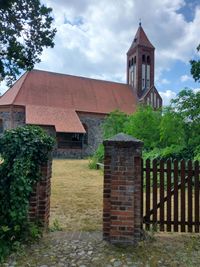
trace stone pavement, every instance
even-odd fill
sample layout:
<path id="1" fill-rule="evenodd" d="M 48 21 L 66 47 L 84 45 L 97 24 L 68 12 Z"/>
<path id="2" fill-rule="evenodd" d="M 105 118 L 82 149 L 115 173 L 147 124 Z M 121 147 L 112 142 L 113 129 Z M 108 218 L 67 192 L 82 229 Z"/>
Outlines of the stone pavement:
<path id="1" fill-rule="evenodd" d="M 129 247 L 125 248 L 113 246 L 103 241 L 102 240 L 102 234 L 98 232 L 84 232 L 78 233 L 58 232 L 54 232 L 45 235 L 41 240 L 24 248 L 24 251 L 18 255 L 11 255 L 7 262 L 0 266 L 15 267 L 84 267 L 157 267 L 175 267 L 179 266 L 183 267 L 194 266 L 200 266 L 200 250 L 198 249 L 200 244 L 200 238 L 195 236 L 194 238 L 188 237 L 178 237 L 178 241 L 176 241 L 176 237 L 170 234 L 167 238 L 151 238 L 135 247 Z"/>

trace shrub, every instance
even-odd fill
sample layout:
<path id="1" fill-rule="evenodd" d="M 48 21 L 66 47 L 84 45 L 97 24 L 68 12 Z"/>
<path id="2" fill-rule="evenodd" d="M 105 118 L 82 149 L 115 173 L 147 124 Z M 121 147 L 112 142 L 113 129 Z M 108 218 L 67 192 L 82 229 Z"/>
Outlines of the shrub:
<path id="1" fill-rule="evenodd" d="M 25 239 L 31 235 L 38 236 L 38 229 L 28 222 L 29 197 L 32 190 L 33 184 L 40 180 L 40 165 L 44 164 L 48 159 L 49 152 L 52 150 L 54 144 L 54 140 L 43 131 L 40 127 L 34 126 L 24 126 L 12 130 L 6 131 L 4 135 L 0 139 L 0 153 L 3 161 L 0 165 L 0 262 L 8 254 L 10 250 L 14 248 L 16 244 Z"/>
<path id="2" fill-rule="evenodd" d="M 103 144 L 100 144 L 93 156 L 90 158 L 89 163 L 89 168 L 92 169 L 96 169 L 96 164 L 98 163 L 102 163 L 104 159 L 104 148 Z"/>

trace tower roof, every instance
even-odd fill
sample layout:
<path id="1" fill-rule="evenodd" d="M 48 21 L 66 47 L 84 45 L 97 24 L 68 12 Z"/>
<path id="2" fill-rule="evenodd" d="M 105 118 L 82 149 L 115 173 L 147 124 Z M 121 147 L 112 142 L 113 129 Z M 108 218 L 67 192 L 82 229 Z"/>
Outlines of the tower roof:
<path id="1" fill-rule="evenodd" d="M 149 40 L 141 25 L 141 24 L 140 22 L 139 27 L 134 38 L 130 48 L 129 49 L 127 53 L 127 54 L 131 51 L 137 46 L 138 46 L 138 45 L 147 47 L 155 49 L 154 48 L 154 47 Z"/>

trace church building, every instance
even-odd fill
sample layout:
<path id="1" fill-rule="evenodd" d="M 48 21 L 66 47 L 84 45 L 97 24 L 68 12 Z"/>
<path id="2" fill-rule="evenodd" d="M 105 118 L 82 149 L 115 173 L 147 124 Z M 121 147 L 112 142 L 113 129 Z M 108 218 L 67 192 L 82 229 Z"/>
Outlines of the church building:
<path id="1" fill-rule="evenodd" d="M 117 109 L 128 114 L 135 112 L 136 108 L 139 103 L 143 103 L 151 106 L 156 109 L 162 107 L 162 99 L 154 85 L 154 54 L 155 48 L 148 39 L 141 25 L 140 24 L 130 48 L 127 53 L 127 84 L 119 83 L 56 73 L 38 70 L 34 70 L 27 72 L 18 79 L 15 83 L 0 99 L 0 135 L 5 130 L 26 124 L 33 125 L 38 125 L 44 128 L 52 135 L 56 137 L 57 142 L 54 154 L 59 157 L 80 158 L 91 155 L 102 141 L 102 131 L 101 126 L 106 116 L 111 112 Z"/>

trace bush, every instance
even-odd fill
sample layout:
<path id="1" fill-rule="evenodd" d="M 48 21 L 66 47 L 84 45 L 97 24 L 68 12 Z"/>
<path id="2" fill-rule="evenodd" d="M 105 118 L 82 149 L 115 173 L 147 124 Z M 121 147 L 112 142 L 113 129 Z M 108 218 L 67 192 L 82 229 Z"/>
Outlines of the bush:
<path id="1" fill-rule="evenodd" d="M 31 235 L 38 236 L 38 229 L 28 222 L 29 199 L 33 186 L 40 178 L 40 165 L 44 164 L 48 159 L 48 154 L 52 149 L 55 141 L 43 131 L 40 127 L 34 126 L 24 126 L 12 130 L 6 131 L 4 135 L 0 139 L 0 153 L 3 161 L 0 165 L 0 261 L 20 242 L 24 240 Z"/>
<path id="2" fill-rule="evenodd" d="M 104 157 L 104 148 L 103 144 L 100 144 L 98 148 L 94 154 L 89 161 L 89 168 L 92 169 L 96 169 L 96 164 L 99 163 L 103 163 Z"/>

